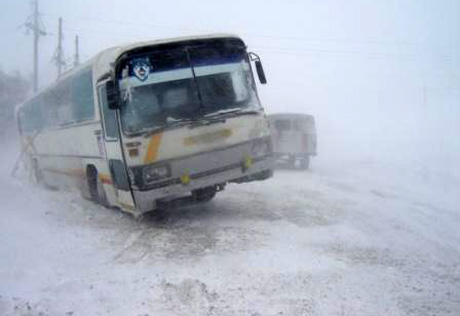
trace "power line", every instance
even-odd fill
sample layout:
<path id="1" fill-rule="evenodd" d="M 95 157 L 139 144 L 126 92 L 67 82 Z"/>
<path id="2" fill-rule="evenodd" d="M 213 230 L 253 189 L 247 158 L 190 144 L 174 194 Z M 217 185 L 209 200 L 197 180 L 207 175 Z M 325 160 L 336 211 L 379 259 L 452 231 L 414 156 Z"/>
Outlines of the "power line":
<path id="1" fill-rule="evenodd" d="M 381 39 L 369 37 L 363 39 L 343 38 L 345 39 L 333 38 L 308 38 L 297 36 L 274 35 L 268 34 L 258 34 L 242 31 L 244 32 L 237 32 L 246 36 L 261 38 L 269 38 L 281 40 L 299 41 L 306 42 L 331 43 L 341 43 L 345 44 L 356 43 L 377 45 L 386 46 L 424 46 L 424 44 L 420 42 L 404 39 Z M 154 27 L 159 28 L 165 28 L 183 31 L 185 30 L 190 31 L 190 26 L 177 26 L 161 24 L 130 22 L 122 20 L 117 20 L 103 19 L 87 16 L 71 16 L 68 18 L 78 21 L 91 21 L 101 23 L 121 25 L 128 25 L 140 27 L 146 27 L 150 28 Z M 195 28 L 192 29 L 201 32 L 207 32 L 210 30 L 203 28 Z M 47 13 L 43 15 L 56 16 L 54 13 Z M 442 45 L 446 47 L 448 45 Z"/>
<path id="2" fill-rule="evenodd" d="M 415 56 L 401 55 L 395 55 L 379 53 L 370 53 L 354 51 L 348 51 L 326 50 L 286 50 L 275 48 L 270 48 L 254 46 L 256 47 L 253 47 L 259 51 L 270 53 L 275 53 L 293 55 L 319 55 L 329 57 L 345 58 L 352 57 L 367 57 L 373 59 L 414 59 Z"/>
<path id="3" fill-rule="evenodd" d="M 116 34 L 112 32 L 107 32 L 95 30 L 87 30 L 81 29 L 67 28 L 68 31 L 70 31 L 81 34 L 87 34 L 100 36 L 109 37 L 120 39 L 124 38 L 125 39 L 133 39 L 133 35 L 125 34 Z"/>
<path id="4" fill-rule="evenodd" d="M 296 55 L 318 55 L 337 58 L 360 57 L 364 57 L 372 59 L 388 60 L 392 59 L 397 60 L 415 60 L 419 59 L 427 53 L 421 54 L 419 49 L 417 53 L 412 54 L 383 52 L 367 52 L 363 50 L 358 50 L 352 51 L 348 50 L 322 49 L 311 48 L 301 49 L 281 47 L 267 47 L 255 45 L 251 47 L 270 53 L 274 53 Z M 259 35 L 247 33 L 247 37 L 271 38 L 289 40 L 315 42 L 326 42 L 347 43 L 351 42 L 360 43 L 369 43 L 385 45 L 398 45 L 402 46 L 413 45 L 413 46 L 420 45 L 419 43 L 404 41 L 385 41 L 370 39 L 366 40 L 312 39 L 290 36 Z M 184 30 L 180 27 L 168 26 L 158 24 L 142 23 L 138 23 L 115 20 L 111 20 L 80 16 L 71 18 L 76 20 L 93 21 L 100 23 L 107 23 L 119 25 L 130 25 L 140 27 L 159 27 Z M 80 34 L 91 35 L 108 36 L 119 39 L 124 38 L 134 40 L 133 35 L 117 34 L 113 32 L 106 32 L 99 30 L 95 30 L 69 29 Z M 435 58 L 447 61 L 452 61 L 453 57 L 440 55 Z M 51 16 L 54 14 L 45 14 Z"/>
<path id="5" fill-rule="evenodd" d="M 363 50 L 354 50 L 326 49 L 307 48 L 303 49 L 294 48 L 261 46 L 257 45 L 254 45 L 250 47 L 259 51 L 270 53 L 294 55 L 315 55 L 336 58 L 358 58 L 363 57 L 378 60 L 400 60 L 404 61 L 411 60 L 420 60 L 427 53 L 416 53 L 412 54 L 404 53 L 374 52 L 367 52 Z M 118 34 L 110 32 L 76 29 L 67 29 L 69 30 L 86 36 L 109 37 L 115 38 L 119 40 L 124 41 L 128 39 L 132 40 L 142 40 L 142 38 L 134 38 L 133 35 L 123 34 Z M 452 57 L 444 56 L 436 56 L 436 60 L 442 60 L 450 62 L 454 60 Z"/>
<path id="6" fill-rule="evenodd" d="M 121 20 L 112 20 L 96 18 L 84 16 L 74 17 L 71 16 L 67 18 L 79 21 L 91 21 L 101 23 L 121 25 L 129 25 L 133 26 L 147 28 L 145 27 L 152 28 L 152 27 L 159 28 L 166 28 L 183 31 L 186 30 L 190 30 L 190 26 L 186 26 L 180 27 L 161 24 L 143 23 L 139 23 L 129 22 Z M 208 32 L 209 30 L 195 28 L 196 31 L 201 32 Z M 45 13 L 44 16 L 56 16 L 55 14 L 49 13 Z"/>

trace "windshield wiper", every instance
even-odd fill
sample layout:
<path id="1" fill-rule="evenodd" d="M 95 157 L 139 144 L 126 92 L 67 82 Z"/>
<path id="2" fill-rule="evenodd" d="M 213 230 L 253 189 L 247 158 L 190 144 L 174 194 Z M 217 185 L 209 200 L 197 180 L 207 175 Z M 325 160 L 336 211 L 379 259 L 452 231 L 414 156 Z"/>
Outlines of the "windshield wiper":
<path id="1" fill-rule="evenodd" d="M 233 109 L 225 111 L 220 111 L 212 113 L 205 115 L 205 118 L 226 117 L 230 116 L 245 115 L 252 115 L 261 113 L 261 111 L 255 110 L 246 110 L 242 108 L 236 108 L 234 109 Z"/>
<path id="2" fill-rule="evenodd" d="M 191 122 L 189 126 L 190 128 L 194 128 L 200 126 L 205 126 L 214 124 L 219 123 L 225 123 L 226 121 L 226 119 L 222 118 L 200 118 L 202 119 L 198 119 Z"/>
<path id="3" fill-rule="evenodd" d="M 191 129 L 200 126 L 205 126 L 220 123 L 225 123 L 227 118 L 230 117 L 240 115 L 253 115 L 261 113 L 261 111 L 255 110 L 247 110 L 240 108 L 236 108 L 225 111 L 221 111 L 208 114 L 203 117 L 187 118 L 182 119 L 170 122 L 162 126 L 156 128 L 143 130 L 139 131 L 139 133 L 145 133 L 144 135 L 145 139 L 154 134 L 165 130 L 174 127 L 188 125 Z"/>
<path id="4" fill-rule="evenodd" d="M 216 116 L 220 116 L 229 114 L 241 111 L 243 109 L 241 108 L 232 108 L 234 109 L 221 110 L 204 115 L 205 118 L 211 118 Z"/>
<path id="5" fill-rule="evenodd" d="M 162 126 L 156 128 L 150 129 L 141 130 L 139 133 L 146 133 L 143 135 L 146 139 L 147 138 L 152 135 L 170 128 L 190 124 L 197 121 L 195 120 L 197 119 L 180 119 L 182 120 L 173 121 L 166 124 Z"/>

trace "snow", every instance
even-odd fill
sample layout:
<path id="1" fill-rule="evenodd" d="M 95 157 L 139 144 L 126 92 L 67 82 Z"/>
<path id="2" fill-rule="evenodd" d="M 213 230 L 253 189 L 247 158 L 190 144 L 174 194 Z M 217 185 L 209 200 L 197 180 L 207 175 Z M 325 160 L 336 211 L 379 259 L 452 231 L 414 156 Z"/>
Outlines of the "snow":
<path id="1" fill-rule="evenodd" d="M 272 179 L 263 182 L 230 186 L 209 204 L 173 211 L 160 218 L 148 216 L 139 221 L 117 211 L 98 206 L 82 198 L 75 192 L 51 191 L 11 177 L 9 173 L 17 153 L 11 144 L 3 151 L 0 183 L 3 199 L 0 227 L 0 315 L 457 315 L 460 308 L 460 214 L 459 179 L 409 165 L 370 159 L 342 159 L 340 164 L 320 156 L 313 160 L 312 171 L 279 170 Z"/>

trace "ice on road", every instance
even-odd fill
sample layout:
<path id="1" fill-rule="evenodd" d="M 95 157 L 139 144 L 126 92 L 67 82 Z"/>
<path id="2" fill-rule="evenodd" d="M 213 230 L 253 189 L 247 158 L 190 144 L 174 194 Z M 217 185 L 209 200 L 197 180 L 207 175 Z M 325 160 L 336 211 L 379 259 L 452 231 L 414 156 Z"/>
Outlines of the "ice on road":
<path id="1" fill-rule="evenodd" d="M 174 211 L 160 218 L 148 216 L 139 222 L 119 211 L 101 207 L 83 199 L 76 192 L 50 191 L 9 177 L 9 163 L 3 163 L 0 186 L 2 199 L 0 229 L 0 315 L 445 315 L 458 315 L 460 310 L 460 201 L 458 195 L 459 181 L 419 171 L 370 162 L 357 162 L 339 166 L 314 165 L 312 171 L 301 172 L 289 170 L 280 171 L 269 181 L 244 185 L 232 185 L 208 204 Z"/>

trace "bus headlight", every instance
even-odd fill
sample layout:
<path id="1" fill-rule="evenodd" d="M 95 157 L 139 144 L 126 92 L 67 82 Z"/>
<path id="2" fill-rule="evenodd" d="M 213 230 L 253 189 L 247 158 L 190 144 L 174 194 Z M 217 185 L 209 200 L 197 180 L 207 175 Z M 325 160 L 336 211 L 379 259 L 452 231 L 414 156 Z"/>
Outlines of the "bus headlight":
<path id="1" fill-rule="evenodd" d="M 265 156 L 271 153 L 271 140 L 267 138 L 263 138 L 265 139 L 260 139 L 254 142 L 252 148 L 252 155 L 255 157 L 260 157 Z"/>
<path id="2" fill-rule="evenodd" d="M 143 168 L 143 175 L 144 183 L 150 183 L 161 179 L 168 178 L 170 175 L 170 169 L 168 165 L 162 165 L 160 166 L 150 166 Z"/>

